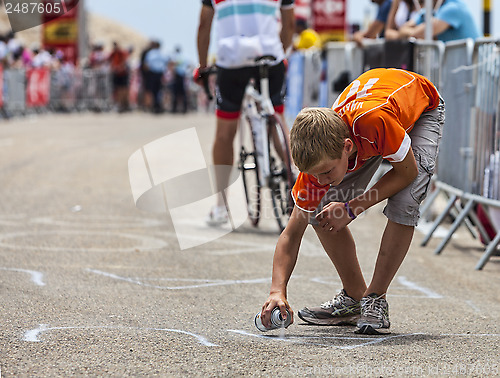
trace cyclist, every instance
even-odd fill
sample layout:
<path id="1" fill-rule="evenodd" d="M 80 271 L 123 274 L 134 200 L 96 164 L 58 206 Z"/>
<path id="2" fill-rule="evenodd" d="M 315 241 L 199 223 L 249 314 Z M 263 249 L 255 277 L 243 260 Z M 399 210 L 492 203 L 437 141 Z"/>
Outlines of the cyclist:
<path id="1" fill-rule="evenodd" d="M 255 58 L 265 55 L 271 55 L 277 58 L 269 73 L 270 96 L 277 113 L 283 114 L 285 74 L 286 68 L 284 62 L 286 51 L 291 44 L 295 26 L 293 0 L 264 1 L 260 0 L 202 0 L 197 40 L 199 67 L 195 72 L 195 77 L 207 67 L 208 51 L 210 43 L 210 35 L 213 19 L 217 28 L 216 53 L 217 78 L 216 85 L 217 100 L 216 105 L 216 133 L 212 151 L 214 166 L 233 166 L 233 142 L 235 138 L 245 87 L 251 78 L 258 78 L 258 68 L 255 64 Z M 228 213 L 220 194 L 216 204 L 212 209 L 207 219 L 207 224 L 214 226 L 222 225 L 228 221 Z M 219 194 L 228 187 L 229 176 L 216 170 L 216 189 Z M 281 14 L 281 31 L 278 15 Z"/>

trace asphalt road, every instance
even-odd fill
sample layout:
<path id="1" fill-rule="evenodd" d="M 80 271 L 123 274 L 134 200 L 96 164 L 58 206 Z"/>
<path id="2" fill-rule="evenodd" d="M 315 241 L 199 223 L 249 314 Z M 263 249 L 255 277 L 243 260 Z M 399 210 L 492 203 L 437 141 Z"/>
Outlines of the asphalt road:
<path id="1" fill-rule="evenodd" d="M 0 376 L 247 376 L 341 375 L 350 376 L 473 376 L 500 375 L 500 257 L 493 257 L 481 272 L 473 270 L 483 251 L 466 230 L 461 229 L 439 257 L 432 254 L 440 239 L 434 237 L 426 248 L 419 246 L 424 234 L 417 232 L 413 245 L 388 294 L 393 333 L 384 337 L 355 335 L 352 327 L 321 327 L 304 325 L 298 318 L 282 335 L 280 331 L 261 333 L 253 325 L 253 317 L 267 297 L 277 229 L 272 219 L 265 219 L 257 230 L 247 223 L 225 231 L 208 243 L 200 244 L 211 231 L 200 221 L 177 223 L 185 228 L 181 237 L 171 213 L 154 213 L 136 208 L 129 179 L 129 158 L 144 146 L 179 131 L 195 129 L 204 155 L 208 162 L 215 121 L 212 115 L 157 116 L 138 113 L 122 115 L 102 114 L 45 115 L 0 122 L 0 179 L 2 196 L 0 208 Z M 289 300 L 294 310 L 328 301 L 341 289 L 340 282 L 314 234 L 308 229 L 289 288 Z M 369 281 L 385 221 L 379 205 L 351 225 L 365 277 Z M 169 166 L 182 168 L 197 161 L 186 157 L 186 145 L 169 150 Z M 138 186 L 146 190 L 149 183 L 138 179 Z"/>

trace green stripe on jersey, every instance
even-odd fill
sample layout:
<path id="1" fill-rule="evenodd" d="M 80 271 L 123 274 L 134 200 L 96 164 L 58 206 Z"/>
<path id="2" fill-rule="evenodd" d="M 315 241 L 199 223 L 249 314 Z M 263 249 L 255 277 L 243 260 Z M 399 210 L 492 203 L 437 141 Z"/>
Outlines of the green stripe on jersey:
<path id="1" fill-rule="evenodd" d="M 262 4 L 233 4 L 235 5 L 225 8 L 221 9 L 218 13 L 218 18 L 219 20 L 226 17 L 236 15 L 236 14 L 241 15 L 247 15 L 251 14 L 258 13 L 266 15 L 273 15 L 276 11 L 275 7 Z"/>

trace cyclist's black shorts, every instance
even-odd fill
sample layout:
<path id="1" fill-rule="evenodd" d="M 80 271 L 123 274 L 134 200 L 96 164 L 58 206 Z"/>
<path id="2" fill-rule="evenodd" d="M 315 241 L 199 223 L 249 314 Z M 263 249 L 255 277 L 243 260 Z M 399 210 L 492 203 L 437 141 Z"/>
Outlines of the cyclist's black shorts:
<path id="1" fill-rule="evenodd" d="M 216 115 L 221 118 L 230 119 L 235 119 L 239 117 L 242 102 L 246 86 L 250 78 L 254 78 L 258 88 L 260 88 L 259 71 L 259 67 L 247 67 L 232 69 L 217 67 L 216 95 L 217 99 Z M 271 100 L 277 112 L 282 114 L 283 110 L 284 98 L 286 85 L 285 76 L 285 66 L 283 62 L 269 68 L 269 89 Z"/>

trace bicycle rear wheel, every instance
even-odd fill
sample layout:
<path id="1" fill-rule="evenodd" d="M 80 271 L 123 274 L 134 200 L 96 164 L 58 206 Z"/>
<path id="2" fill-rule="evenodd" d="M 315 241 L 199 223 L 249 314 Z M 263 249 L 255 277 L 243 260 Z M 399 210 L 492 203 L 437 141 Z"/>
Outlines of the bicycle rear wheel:
<path id="1" fill-rule="evenodd" d="M 268 118 L 268 136 L 270 143 L 268 144 L 269 152 L 270 175 L 268 185 L 270 189 L 274 215 L 281 231 L 285 228 L 294 205 L 291 195 L 291 190 L 293 186 L 294 182 L 291 166 L 291 158 L 288 139 L 288 133 L 286 127 L 281 120 L 279 116 L 273 115 Z"/>
<path id="2" fill-rule="evenodd" d="M 240 143 L 241 147 L 240 152 L 239 168 L 242 175 L 248 214 L 250 220 L 253 226 L 257 226 L 259 222 L 261 213 L 261 187 L 259 173 L 257 156 L 254 139 L 252 136 L 252 129 L 251 123 L 247 117 L 242 117 L 240 120 L 240 126 L 239 130 L 240 134 Z"/>

